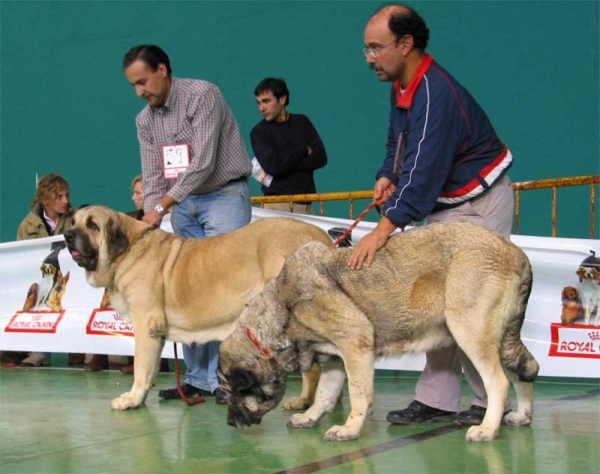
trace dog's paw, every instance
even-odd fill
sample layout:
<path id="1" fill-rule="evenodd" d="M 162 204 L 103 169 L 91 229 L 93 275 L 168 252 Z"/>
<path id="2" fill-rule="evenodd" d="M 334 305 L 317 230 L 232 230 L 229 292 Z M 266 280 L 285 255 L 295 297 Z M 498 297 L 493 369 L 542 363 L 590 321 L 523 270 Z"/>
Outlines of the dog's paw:
<path id="1" fill-rule="evenodd" d="M 470 427 L 467 432 L 465 438 L 468 441 L 472 441 L 476 442 L 483 441 L 491 441 L 498 437 L 499 433 L 499 428 L 497 429 L 490 428 L 483 425 L 479 425 Z"/>
<path id="2" fill-rule="evenodd" d="M 532 420 L 532 414 L 525 412 L 526 413 L 512 411 L 503 416 L 502 423 L 505 424 L 515 426 L 526 426 L 531 424 Z"/>
<path id="3" fill-rule="evenodd" d="M 285 401 L 283 405 L 283 410 L 301 410 L 309 408 L 309 402 L 307 399 L 300 397 L 292 397 Z"/>
<path id="4" fill-rule="evenodd" d="M 312 419 L 308 416 L 303 413 L 299 413 L 297 414 L 293 414 L 289 419 L 287 424 L 291 427 L 296 428 L 310 428 L 314 427 L 317 423 L 318 419 Z"/>
<path id="5" fill-rule="evenodd" d="M 356 430 L 345 425 L 335 425 L 328 430 L 325 434 L 324 439 L 330 441 L 345 441 L 357 439 L 359 437 L 360 431 L 356 431 Z"/>
<path id="6" fill-rule="evenodd" d="M 134 409 L 139 407 L 141 403 L 136 401 L 131 395 L 131 392 L 127 392 L 111 401 L 111 408 L 115 410 L 125 410 Z"/>

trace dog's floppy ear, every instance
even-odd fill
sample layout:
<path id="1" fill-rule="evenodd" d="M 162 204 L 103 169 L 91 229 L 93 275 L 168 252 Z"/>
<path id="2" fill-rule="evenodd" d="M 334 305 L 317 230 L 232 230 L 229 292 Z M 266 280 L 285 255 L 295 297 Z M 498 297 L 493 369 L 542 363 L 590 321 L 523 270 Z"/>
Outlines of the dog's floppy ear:
<path id="1" fill-rule="evenodd" d="M 254 378 L 250 372 L 245 370 L 237 369 L 232 369 L 230 373 L 229 381 L 233 392 L 240 392 L 249 388 L 253 386 L 254 382 Z"/>
<path id="2" fill-rule="evenodd" d="M 106 235 L 108 246 L 108 252 L 111 257 L 115 257 L 122 253 L 129 246 L 129 242 L 127 237 L 122 230 L 120 225 L 111 218 L 109 218 L 106 227 Z"/>
<path id="3" fill-rule="evenodd" d="M 298 358 L 298 349 L 293 345 L 291 340 L 284 336 L 283 337 L 274 344 L 274 349 L 277 353 L 276 357 L 279 365 L 282 367 L 285 372 L 290 372 L 297 371 L 299 367 Z"/>

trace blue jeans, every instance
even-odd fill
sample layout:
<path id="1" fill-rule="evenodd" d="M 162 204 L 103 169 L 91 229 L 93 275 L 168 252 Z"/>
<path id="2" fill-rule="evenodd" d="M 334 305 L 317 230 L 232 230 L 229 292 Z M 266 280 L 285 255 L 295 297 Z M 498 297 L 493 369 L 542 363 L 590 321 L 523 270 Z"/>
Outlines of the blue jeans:
<path id="1" fill-rule="evenodd" d="M 171 224 L 175 234 L 185 238 L 202 238 L 226 233 L 237 229 L 249 223 L 251 219 L 250 188 L 249 183 L 245 181 L 231 183 L 214 192 L 202 195 L 190 195 L 173 208 L 171 216 Z M 214 341 L 206 344 L 199 344 L 192 347 L 183 345 L 183 354 L 187 369 L 184 378 L 184 382 L 203 390 L 213 392 L 219 387 L 217 374 L 219 342 Z"/>

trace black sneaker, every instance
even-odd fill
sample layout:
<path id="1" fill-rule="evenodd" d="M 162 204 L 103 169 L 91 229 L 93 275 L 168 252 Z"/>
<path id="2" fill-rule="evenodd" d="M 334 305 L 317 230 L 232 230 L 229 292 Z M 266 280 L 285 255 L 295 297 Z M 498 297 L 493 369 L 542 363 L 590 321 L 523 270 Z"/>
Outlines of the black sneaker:
<path id="1" fill-rule="evenodd" d="M 431 407 L 415 400 L 410 403 L 408 407 L 402 410 L 388 412 L 386 419 L 389 423 L 396 424 L 403 424 L 422 423 L 428 421 L 440 421 L 435 419 L 441 417 L 451 417 L 456 416 L 455 412 L 446 411 Z"/>
<path id="2" fill-rule="evenodd" d="M 203 396 L 211 395 L 209 392 L 202 390 L 184 382 L 181 386 L 183 392 L 186 397 L 190 398 L 198 395 Z M 175 388 L 159 390 L 158 396 L 166 400 L 175 399 L 181 399 L 180 395 L 176 387 Z"/>
<path id="3" fill-rule="evenodd" d="M 478 406 L 471 405 L 468 410 L 459 412 L 457 416 L 457 423 L 464 425 L 477 425 L 481 424 L 486 413 L 486 408 Z"/>
<path id="4" fill-rule="evenodd" d="M 457 423 L 464 425 L 479 425 L 483 422 L 487 409 L 483 407 L 471 405 L 468 410 L 459 412 L 457 416 Z M 510 409 L 503 412 L 503 417 L 508 414 L 511 410 Z"/>
<path id="5" fill-rule="evenodd" d="M 228 396 L 220 387 L 216 389 L 213 393 L 215 397 L 217 405 L 218 404 L 227 404 L 228 402 Z"/>

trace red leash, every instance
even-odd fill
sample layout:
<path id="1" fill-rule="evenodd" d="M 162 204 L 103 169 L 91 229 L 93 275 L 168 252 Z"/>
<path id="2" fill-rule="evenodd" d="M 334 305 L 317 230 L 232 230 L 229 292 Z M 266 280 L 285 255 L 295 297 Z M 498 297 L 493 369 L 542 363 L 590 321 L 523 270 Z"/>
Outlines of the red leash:
<path id="1" fill-rule="evenodd" d="M 192 399 L 188 399 L 183 390 L 181 386 L 180 379 L 180 367 L 177 352 L 177 345 L 175 342 L 174 345 L 175 371 L 176 377 L 176 384 L 178 392 L 182 400 L 189 406 L 199 403 L 205 402 L 205 399 L 202 397 L 193 397 Z"/>
<path id="2" fill-rule="evenodd" d="M 357 218 L 345 232 L 334 242 L 334 246 L 338 246 L 343 241 L 345 237 L 349 235 L 359 222 L 364 219 L 364 218 L 378 203 L 374 201 L 367 206 L 367 207 Z"/>

